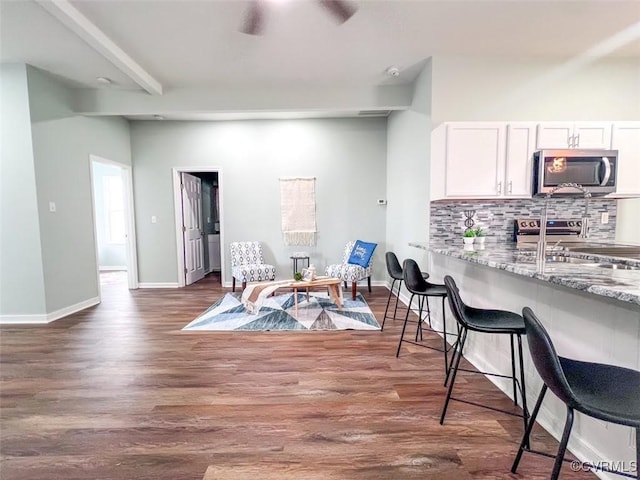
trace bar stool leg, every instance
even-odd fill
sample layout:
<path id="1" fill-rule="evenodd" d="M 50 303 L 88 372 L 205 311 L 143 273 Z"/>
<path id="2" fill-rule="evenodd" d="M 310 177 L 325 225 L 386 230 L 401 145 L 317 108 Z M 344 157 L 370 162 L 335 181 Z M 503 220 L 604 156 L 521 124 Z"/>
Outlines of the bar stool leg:
<path id="1" fill-rule="evenodd" d="M 518 333 L 517 338 L 518 345 L 519 365 L 520 371 L 521 393 L 521 397 L 523 413 L 523 418 L 524 426 L 525 432 L 529 422 L 529 414 L 527 406 L 526 384 L 525 380 L 524 361 L 523 356 L 522 341 L 522 337 Z M 529 448 L 529 438 L 527 437 L 526 447 Z"/>
<path id="2" fill-rule="evenodd" d="M 422 315 L 425 296 L 419 296 L 418 299 L 418 325 L 416 330 L 415 339 L 416 343 L 420 338 L 420 342 L 423 339 L 422 334 Z"/>
<path id="3" fill-rule="evenodd" d="M 512 373 L 512 380 L 513 396 L 514 406 L 518 406 L 516 382 L 516 370 L 515 359 L 514 338 L 514 334 L 510 334 L 510 345 Z"/>
<path id="4" fill-rule="evenodd" d="M 410 302 L 409 302 L 406 314 L 400 339 L 396 354 L 396 357 L 399 357 L 399 355 L 403 339 L 408 321 L 408 317 L 411 309 L 411 306 L 414 295 L 412 294 L 410 298 Z"/>
<path id="5" fill-rule="evenodd" d="M 403 280 L 401 279 L 399 280 L 398 281 L 398 287 L 396 295 L 394 310 L 394 320 L 397 316 L 397 310 L 399 301 L 399 297 Z"/>
<path id="6" fill-rule="evenodd" d="M 460 341 L 458 350 L 454 353 L 453 368 L 453 373 L 451 377 L 451 382 L 449 385 L 447 394 L 445 402 L 441 416 L 440 423 L 442 425 L 444 421 L 451 396 L 462 355 L 464 345 L 466 340 L 467 334 L 467 329 L 463 328 L 462 336 Z"/>
<path id="7" fill-rule="evenodd" d="M 567 412 L 565 425 L 559 448 L 555 460 L 553 470 L 551 476 L 551 480 L 556 480 L 558 479 L 570 434 L 572 427 L 574 416 L 574 412 L 573 408 L 567 407 Z"/>
<path id="8" fill-rule="evenodd" d="M 447 333 L 445 313 L 445 297 L 442 297 L 442 302 L 443 336 L 443 349 L 445 369 L 445 373 L 448 373 L 449 369 L 448 362 L 448 353 L 447 346 L 448 348 L 447 337 Z"/>
<path id="9" fill-rule="evenodd" d="M 387 304 L 383 318 L 383 321 L 381 327 L 381 331 L 383 331 L 385 322 L 387 317 L 387 313 L 389 308 L 390 303 L 392 294 L 393 294 L 393 290 L 396 280 L 397 279 L 393 279 L 392 282 L 391 287 L 388 298 Z M 395 317 L 395 312 L 394 314 L 394 319 Z"/>
<path id="10" fill-rule="evenodd" d="M 518 466 L 525 448 L 526 448 L 529 443 L 530 435 L 540 408 L 543 402 L 547 389 L 546 384 L 543 384 L 542 388 L 539 395 L 530 418 L 518 451 L 513 464 L 511 468 L 511 472 L 515 474 L 517 471 Z"/>

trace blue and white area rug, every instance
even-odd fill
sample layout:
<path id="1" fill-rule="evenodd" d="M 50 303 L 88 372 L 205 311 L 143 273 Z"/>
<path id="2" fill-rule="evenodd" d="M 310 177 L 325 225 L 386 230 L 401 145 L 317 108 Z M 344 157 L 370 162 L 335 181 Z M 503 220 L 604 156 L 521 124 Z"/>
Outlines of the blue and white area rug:
<path id="1" fill-rule="evenodd" d="M 228 293 L 182 329 L 190 331 L 294 331 L 319 330 L 379 330 L 380 326 L 361 294 L 357 294 L 356 300 L 345 298 L 342 310 L 329 299 L 327 294 L 322 292 L 310 292 L 308 302 L 306 292 L 298 292 L 298 312 L 296 317 L 293 293 L 267 297 L 258 314 L 248 314 L 240 301 L 241 293 Z"/>

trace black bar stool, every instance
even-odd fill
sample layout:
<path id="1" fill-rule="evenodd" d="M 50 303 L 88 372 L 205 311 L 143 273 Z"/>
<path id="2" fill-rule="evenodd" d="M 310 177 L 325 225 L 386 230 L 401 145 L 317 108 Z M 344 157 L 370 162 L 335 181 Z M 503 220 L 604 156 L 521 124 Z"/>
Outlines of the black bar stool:
<path id="1" fill-rule="evenodd" d="M 445 299 L 448 295 L 444 285 L 433 284 L 426 281 L 416 262 L 412 259 L 406 259 L 403 263 L 403 277 L 406 288 L 411 294 L 396 355 L 398 357 L 401 349 L 402 343 L 405 342 L 443 352 L 444 356 L 445 372 L 448 374 L 450 368 L 448 360 L 448 353 L 453 347 L 448 346 L 447 336 L 452 334 L 447 332 L 446 326 Z M 430 330 L 443 335 L 443 345 L 442 349 L 430 346 L 419 342 L 422 338 L 422 333 L 423 323 L 422 314 L 425 304 L 429 327 Z M 431 327 L 431 322 L 430 309 L 428 301 L 428 297 L 437 297 L 442 299 L 443 325 L 443 331 L 435 330 Z M 418 320 L 415 341 L 404 339 L 404 337 L 413 299 L 418 295 Z"/>
<path id="2" fill-rule="evenodd" d="M 460 335 L 452 358 L 451 379 L 439 424 L 443 424 L 450 400 L 454 400 L 523 418 L 524 430 L 527 429 L 528 419 L 521 336 L 526 333 L 523 317 L 518 314 L 501 310 L 478 309 L 465 305 L 461 298 L 456 284 L 452 277 L 447 275 L 444 279 L 450 307 L 460 327 Z M 518 405 L 517 391 L 519 386 L 522 402 L 523 413 L 519 414 L 451 396 L 458 370 L 511 379 L 513 385 L 514 405 Z M 459 368 L 467 336 L 469 331 L 496 334 L 510 334 L 512 376 Z M 517 337 L 519 358 L 520 383 L 516 376 L 516 372 L 513 336 Z"/>
<path id="3" fill-rule="evenodd" d="M 539 454 L 553 458 L 554 456 L 528 448 L 530 434 L 547 390 L 550 389 L 567 407 L 566 421 L 550 480 L 556 480 L 559 475 L 571 430 L 575 411 L 597 419 L 635 428 L 636 438 L 636 468 L 640 469 L 640 371 L 604 364 L 579 361 L 558 356 L 548 334 L 538 319 L 530 308 L 524 307 L 523 313 L 529 349 L 536 369 L 542 378 L 543 385 L 511 470 L 515 474 L 524 451 Z M 598 469 L 630 478 L 640 478 L 639 476 L 598 466 Z"/>
<path id="4" fill-rule="evenodd" d="M 395 253 L 390 251 L 385 253 L 385 256 L 387 271 L 392 280 L 391 288 L 389 294 L 381 328 L 381 332 L 384 328 L 384 325 L 387 318 L 393 319 L 393 320 L 397 319 L 397 311 L 400 293 L 403 280 L 403 270 Z M 395 302 L 392 316 L 388 314 L 392 296 L 394 293 L 394 285 L 398 282 Z M 425 272 L 420 272 L 425 280 L 429 277 L 429 274 Z"/>

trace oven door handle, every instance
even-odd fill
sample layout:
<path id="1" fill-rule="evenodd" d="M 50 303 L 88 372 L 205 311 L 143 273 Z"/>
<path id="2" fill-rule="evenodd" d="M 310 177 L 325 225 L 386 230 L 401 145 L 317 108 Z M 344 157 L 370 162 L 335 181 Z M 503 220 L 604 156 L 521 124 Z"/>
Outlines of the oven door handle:
<path id="1" fill-rule="evenodd" d="M 610 178 L 611 174 L 611 165 L 609 159 L 606 157 L 602 157 L 602 162 L 605 168 L 604 178 L 603 179 L 600 185 L 601 186 L 606 186 Z"/>

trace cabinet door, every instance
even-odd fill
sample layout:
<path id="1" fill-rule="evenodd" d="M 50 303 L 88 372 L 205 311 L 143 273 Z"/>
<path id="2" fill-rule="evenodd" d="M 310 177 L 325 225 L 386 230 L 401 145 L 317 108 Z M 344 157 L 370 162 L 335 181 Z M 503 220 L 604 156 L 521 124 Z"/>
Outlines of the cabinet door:
<path id="1" fill-rule="evenodd" d="M 505 125 L 490 123 L 464 123 L 447 125 L 445 168 L 445 193 L 447 197 L 496 197 L 502 194 L 504 187 L 503 183 L 504 161 L 504 145 Z"/>
<path id="2" fill-rule="evenodd" d="M 505 186 L 504 195 L 510 197 L 531 197 L 532 183 L 532 159 L 535 148 L 536 129 L 534 124 L 508 124 L 507 129 L 506 164 L 505 179 Z"/>
<path id="3" fill-rule="evenodd" d="M 573 123 L 561 122 L 560 123 L 546 122 L 546 123 L 538 125 L 537 134 L 536 149 L 568 148 L 572 145 L 573 135 Z"/>
<path id="4" fill-rule="evenodd" d="M 612 149 L 618 150 L 617 193 L 630 194 L 640 194 L 640 122 L 622 122 L 613 124 L 612 137 Z"/>
<path id="5" fill-rule="evenodd" d="M 575 143 L 574 145 L 580 148 L 596 148 L 607 149 L 611 148 L 611 143 L 612 123 L 581 123 L 576 124 L 573 132 Z"/>

